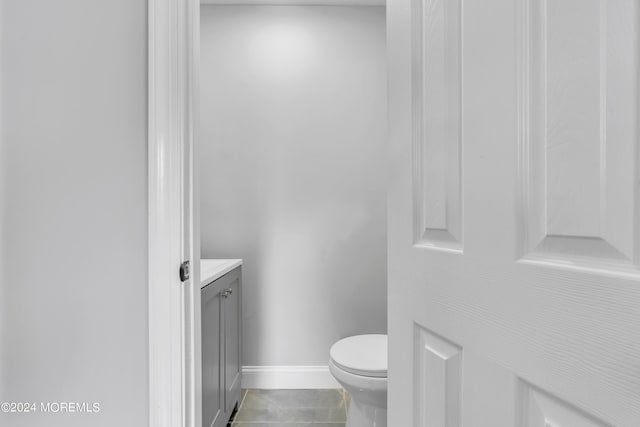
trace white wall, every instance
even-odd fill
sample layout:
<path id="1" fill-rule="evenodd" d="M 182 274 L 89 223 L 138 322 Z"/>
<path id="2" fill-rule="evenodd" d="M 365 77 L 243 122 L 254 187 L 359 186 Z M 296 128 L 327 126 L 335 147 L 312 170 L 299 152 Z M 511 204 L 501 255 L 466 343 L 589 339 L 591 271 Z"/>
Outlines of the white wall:
<path id="1" fill-rule="evenodd" d="M 2 342 L 4 400 L 38 402 L 100 402 L 101 412 L 93 415 L 59 414 L 0 415 L 1 426 L 144 426 L 148 424 L 147 357 L 147 197 L 146 193 L 147 3 L 143 0 L 76 1 L 1 0 L 3 9 L 0 25 L 1 37 L 2 145 L 1 169 L 4 180 L 2 260 L 7 270 L 2 277 L 2 313 L 5 324 Z"/>
<path id="2" fill-rule="evenodd" d="M 327 365 L 330 344 L 353 333 L 386 332 L 386 213 L 385 186 L 386 90 L 385 15 L 383 7 L 210 6 L 202 7 L 202 77 L 202 137 L 200 142 L 202 257 L 244 258 L 244 365 Z"/>

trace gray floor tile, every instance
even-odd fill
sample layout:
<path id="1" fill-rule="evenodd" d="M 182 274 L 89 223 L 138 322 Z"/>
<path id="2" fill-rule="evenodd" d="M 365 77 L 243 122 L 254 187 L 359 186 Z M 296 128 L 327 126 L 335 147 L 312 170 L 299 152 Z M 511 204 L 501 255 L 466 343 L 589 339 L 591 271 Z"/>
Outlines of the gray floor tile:
<path id="1" fill-rule="evenodd" d="M 295 422 L 344 422 L 346 419 L 346 412 L 343 404 L 340 408 L 275 408 L 277 407 L 259 409 L 251 408 L 242 408 L 238 413 L 234 420 L 236 422 L 286 422 L 290 423 Z"/>
<path id="2" fill-rule="evenodd" d="M 343 401 L 343 395 L 341 390 L 327 389 L 311 389 L 309 390 L 249 390 L 244 401 L 244 406 L 254 408 L 264 408 L 276 406 L 285 408 L 289 407 L 306 408 L 318 408 L 337 407 L 341 405 Z"/>
<path id="3" fill-rule="evenodd" d="M 311 425 L 318 427 L 326 423 L 330 426 L 337 427 L 342 425 L 346 420 L 345 398 L 341 390 L 249 390 L 245 395 L 239 410 L 235 416 L 233 425 L 249 427 L 253 424 L 257 427 L 265 423 L 272 427 L 282 424 L 290 426 L 300 426 Z"/>
<path id="4" fill-rule="evenodd" d="M 346 423 L 232 423 L 230 427 L 344 427 Z"/>

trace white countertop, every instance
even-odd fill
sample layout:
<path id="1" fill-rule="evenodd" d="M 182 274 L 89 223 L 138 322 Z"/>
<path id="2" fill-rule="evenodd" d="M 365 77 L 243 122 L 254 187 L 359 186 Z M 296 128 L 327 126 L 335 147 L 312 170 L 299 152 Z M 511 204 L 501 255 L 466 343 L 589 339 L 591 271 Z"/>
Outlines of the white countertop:
<path id="1" fill-rule="evenodd" d="M 200 264 L 200 269 L 201 287 L 205 286 L 232 270 L 241 265 L 242 265 L 242 259 L 201 259 Z"/>

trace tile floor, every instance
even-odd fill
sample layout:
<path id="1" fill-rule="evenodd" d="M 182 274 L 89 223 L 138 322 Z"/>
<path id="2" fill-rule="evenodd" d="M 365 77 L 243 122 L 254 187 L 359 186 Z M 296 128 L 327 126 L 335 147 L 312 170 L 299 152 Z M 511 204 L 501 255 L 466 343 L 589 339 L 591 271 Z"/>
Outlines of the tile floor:
<path id="1" fill-rule="evenodd" d="M 228 427 L 344 427 L 346 420 L 346 414 L 350 399 L 347 392 L 340 389 L 314 390 L 250 390 L 243 390 L 241 402 Z"/>

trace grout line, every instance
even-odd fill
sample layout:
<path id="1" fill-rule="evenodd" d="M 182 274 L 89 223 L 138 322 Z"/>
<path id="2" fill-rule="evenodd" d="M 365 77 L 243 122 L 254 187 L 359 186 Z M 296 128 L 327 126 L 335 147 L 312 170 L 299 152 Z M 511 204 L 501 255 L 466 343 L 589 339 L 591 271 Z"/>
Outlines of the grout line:
<path id="1" fill-rule="evenodd" d="M 239 414 L 245 399 L 250 389 L 246 389 L 246 390 L 243 394 L 235 414 L 232 419 L 227 425 L 227 427 L 229 426 L 233 426 L 238 423 L 234 419 L 237 418 Z M 241 391 L 242 393 L 242 388 Z"/>
<path id="2" fill-rule="evenodd" d="M 237 412 L 239 413 L 241 409 L 248 394 L 250 390 L 251 389 L 246 389 L 245 393 L 243 394 L 242 398 L 238 407 L 238 411 Z"/>
<path id="3" fill-rule="evenodd" d="M 349 407 L 347 404 L 347 393 L 346 389 L 343 388 L 343 396 L 345 412 L 345 423 L 348 416 Z"/>

